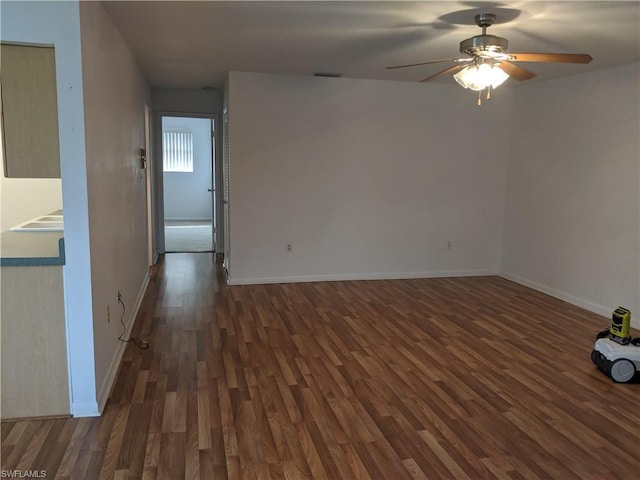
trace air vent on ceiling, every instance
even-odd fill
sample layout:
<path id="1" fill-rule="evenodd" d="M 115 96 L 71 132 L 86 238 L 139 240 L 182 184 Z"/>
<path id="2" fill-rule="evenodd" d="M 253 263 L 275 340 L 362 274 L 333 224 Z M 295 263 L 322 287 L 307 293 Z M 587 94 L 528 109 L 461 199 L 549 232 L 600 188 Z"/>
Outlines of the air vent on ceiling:
<path id="1" fill-rule="evenodd" d="M 321 77 L 338 78 L 340 77 L 344 74 L 338 73 L 320 72 L 316 72 L 315 71 L 314 76 L 319 77 Z"/>

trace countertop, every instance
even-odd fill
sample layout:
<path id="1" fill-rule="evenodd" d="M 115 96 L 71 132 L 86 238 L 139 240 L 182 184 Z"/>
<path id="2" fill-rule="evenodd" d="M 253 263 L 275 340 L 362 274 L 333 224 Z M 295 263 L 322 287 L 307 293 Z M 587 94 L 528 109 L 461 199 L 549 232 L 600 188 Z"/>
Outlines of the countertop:
<path id="1" fill-rule="evenodd" d="M 19 232 L 5 231 L 0 234 L 0 266 L 32 266 L 55 265 L 65 265 L 64 243 L 63 232 Z"/>

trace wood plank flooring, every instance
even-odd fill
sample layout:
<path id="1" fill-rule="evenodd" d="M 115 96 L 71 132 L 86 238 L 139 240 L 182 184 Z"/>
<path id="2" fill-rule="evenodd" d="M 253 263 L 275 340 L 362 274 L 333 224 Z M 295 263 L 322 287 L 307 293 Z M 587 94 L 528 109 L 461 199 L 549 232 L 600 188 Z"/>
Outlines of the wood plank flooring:
<path id="1" fill-rule="evenodd" d="M 134 335 L 147 339 L 152 347 L 143 351 L 129 343 L 103 417 L 24 421 L 2 424 L 2 470 L 46 471 L 46 478 L 74 479 L 336 479 L 640 479 L 640 384 L 615 385 L 591 364 L 590 355 L 596 333 L 606 326 L 608 320 L 498 277 L 314 283 L 227 287 L 212 253 L 168 254 L 153 275 L 134 328 Z"/>

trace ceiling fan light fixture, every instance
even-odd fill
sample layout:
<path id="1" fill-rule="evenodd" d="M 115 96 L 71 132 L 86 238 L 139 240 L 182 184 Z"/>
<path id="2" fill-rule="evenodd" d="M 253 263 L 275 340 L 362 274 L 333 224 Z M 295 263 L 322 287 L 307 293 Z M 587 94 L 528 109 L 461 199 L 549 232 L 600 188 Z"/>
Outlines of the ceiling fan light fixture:
<path id="1" fill-rule="evenodd" d="M 478 92 L 478 105 L 481 105 L 482 91 L 486 91 L 486 99 L 490 98 L 492 88 L 495 89 L 510 77 L 517 81 L 528 80 L 535 77 L 534 73 L 512 62 L 519 62 L 563 63 L 586 64 L 592 62 L 592 57 L 587 54 L 559 53 L 507 53 L 508 39 L 488 34 L 486 29 L 496 22 L 496 15 L 491 13 L 481 13 L 475 16 L 476 25 L 482 29 L 482 34 L 471 37 L 460 42 L 460 51 L 465 57 L 431 61 L 386 67 L 390 69 L 412 67 L 444 62 L 455 62 L 456 64 L 420 80 L 422 82 L 427 82 L 446 74 L 457 72 L 453 75 L 457 83 L 466 89 L 470 89 Z"/>
<path id="2" fill-rule="evenodd" d="M 480 91 L 490 87 L 494 89 L 498 87 L 508 79 L 509 75 L 497 66 L 497 64 L 481 63 L 466 66 L 453 76 L 454 78 L 462 87 L 476 91 Z"/>

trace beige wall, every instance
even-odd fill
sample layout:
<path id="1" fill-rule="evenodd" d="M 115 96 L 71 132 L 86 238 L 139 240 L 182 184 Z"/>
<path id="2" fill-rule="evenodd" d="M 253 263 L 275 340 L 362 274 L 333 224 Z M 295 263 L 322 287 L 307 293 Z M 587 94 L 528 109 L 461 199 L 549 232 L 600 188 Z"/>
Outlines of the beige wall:
<path id="1" fill-rule="evenodd" d="M 147 273 L 147 232 L 145 171 L 140 168 L 139 149 L 145 147 L 144 126 L 145 104 L 150 104 L 150 91 L 132 54 L 100 2 L 80 2 L 87 169 L 93 305 L 93 317 L 96 378 L 99 406 L 103 406 L 122 351 L 122 343 L 118 339 L 123 330 L 120 320 L 123 308 L 117 303 L 119 291 L 126 306 L 125 324 L 129 325 L 133 322 L 132 313 L 144 287 Z"/>
<path id="2" fill-rule="evenodd" d="M 510 278 L 609 317 L 616 306 L 621 305 L 633 311 L 633 325 L 640 329 L 640 141 L 639 64 L 633 64 L 520 87 L 516 91 L 508 180 L 502 264 L 503 273 Z"/>
<path id="3" fill-rule="evenodd" d="M 29 266 L 25 267 L 1 267 L 0 274 L 2 284 L 0 310 L 2 336 L 1 341 L 1 413 L 2 419 L 59 415 L 68 415 L 70 411 L 69 384 L 67 357 L 63 285 L 63 268 L 59 266 Z"/>
<path id="4" fill-rule="evenodd" d="M 497 273 L 504 203 L 509 136 L 513 90 L 506 88 L 495 92 L 492 99 L 478 109 L 475 94 L 452 85 L 256 74 L 231 72 L 229 83 L 229 97 L 231 282 L 246 283 L 370 278 L 394 278 Z M 287 244 L 294 250 L 287 253 Z"/>

